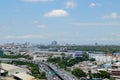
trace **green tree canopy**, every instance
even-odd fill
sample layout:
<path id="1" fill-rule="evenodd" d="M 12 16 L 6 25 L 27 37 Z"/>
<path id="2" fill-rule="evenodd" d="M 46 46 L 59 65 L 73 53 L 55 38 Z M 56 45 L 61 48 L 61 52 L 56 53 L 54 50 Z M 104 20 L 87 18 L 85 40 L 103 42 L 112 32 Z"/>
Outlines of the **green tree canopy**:
<path id="1" fill-rule="evenodd" d="M 104 78 L 110 78 L 110 73 L 109 73 L 106 71 L 100 71 L 101 77 Z"/>
<path id="2" fill-rule="evenodd" d="M 83 59 L 84 60 L 88 60 L 89 59 L 89 55 L 86 53 L 85 53 L 82 55 Z"/>
<path id="3" fill-rule="evenodd" d="M 92 62 L 96 61 L 95 58 L 90 58 L 91 63 Z"/>
<path id="4" fill-rule="evenodd" d="M 81 69 L 79 68 L 77 68 L 73 70 L 72 73 L 74 75 L 79 78 L 82 77 L 86 77 L 86 73 Z"/>
<path id="5" fill-rule="evenodd" d="M 94 78 L 108 78 L 109 80 L 110 76 L 110 72 L 109 74 L 107 71 L 99 71 L 101 72 L 92 74 Z"/>
<path id="6" fill-rule="evenodd" d="M 2 51 L 4 50 L 0 50 L 0 57 L 2 57 L 4 52 Z"/>

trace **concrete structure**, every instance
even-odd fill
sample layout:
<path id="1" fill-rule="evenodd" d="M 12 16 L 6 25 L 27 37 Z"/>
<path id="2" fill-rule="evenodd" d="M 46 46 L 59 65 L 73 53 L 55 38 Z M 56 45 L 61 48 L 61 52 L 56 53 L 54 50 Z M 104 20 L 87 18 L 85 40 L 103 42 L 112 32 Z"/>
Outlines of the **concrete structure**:
<path id="1" fill-rule="evenodd" d="M 20 72 L 24 73 L 28 73 L 29 71 L 29 70 L 18 67 L 10 64 L 2 63 L 1 62 L 1 66 L 2 70 L 3 70 L 4 70 L 5 74 L 4 75 L 12 76 L 13 75 L 17 73 L 22 73 Z M 2 72 L 0 73 L 3 73 L 3 71 Z"/>
<path id="2" fill-rule="evenodd" d="M 18 74 L 14 74 L 14 78 L 17 80 L 38 80 L 36 78 L 30 75 L 22 73 L 16 73 Z"/>
<path id="3" fill-rule="evenodd" d="M 36 52 L 32 55 L 33 57 L 33 61 L 47 61 L 49 55 L 45 53 L 37 52 Z"/>
<path id="4" fill-rule="evenodd" d="M 36 51 L 32 54 L 45 54 L 49 56 L 50 55 L 57 55 L 58 53 L 58 55 L 62 53 L 66 54 L 67 55 L 73 54 L 70 52 L 60 52 L 48 51 Z"/>
<path id="5" fill-rule="evenodd" d="M 59 55 L 57 54 L 55 55 L 53 55 L 52 58 L 56 58 L 60 57 L 61 58 L 62 57 L 60 53 Z"/>
<path id="6" fill-rule="evenodd" d="M 48 57 L 47 55 L 33 55 L 33 61 L 47 61 Z"/>
<path id="7" fill-rule="evenodd" d="M 32 56 L 33 56 L 33 60 L 36 61 L 34 60 L 43 61 L 44 60 L 45 61 L 49 58 L 47 57 L 51 57 L 49 56 L 54 57 L 61 57 L 62 52 L 57 52 L 47 51 L 37 51 L 35 52 L 34 52 Z M 72 53 L 63 52 L 65 55 L 66 56 L 68 56 Z"/>

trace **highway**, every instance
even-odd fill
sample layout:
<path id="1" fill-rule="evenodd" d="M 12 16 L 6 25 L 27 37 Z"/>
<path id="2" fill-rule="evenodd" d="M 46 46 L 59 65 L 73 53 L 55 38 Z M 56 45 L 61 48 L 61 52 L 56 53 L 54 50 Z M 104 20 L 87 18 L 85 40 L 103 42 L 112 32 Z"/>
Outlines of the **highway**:
<path id="1" fill-rule="evenodd" d="M 23 59 L 12 59 L 4 58 L 0 58 L 1 61 L 21 61 L 34 63 L 39 65 L 40 68 L 46 72 L 46 76 L 48 79 L 49 80 L 80 80 L 78 79 L 70 73 L 62 69 L 61 69 L 54 65 L 50 63 L 44 62 L 35 61 Z"/>
<path id="2" fill-rule="evenodd" d="M 29 60 L 23 59 L 12 59 L 4 58 L 0 58 L 0 61 L 11 61 L 9 62 L 14 61 L 19 61 L 28 62 L 36 64 L 38 64 L 40 68 L 46 72 L 46 76 L 48 80 L 65 80 L 56 72 L 55 72 L 53 68 L 52 68 L 48 65 L 41 62 Z"/>
<path id="3" fill-rule="evenodd" d="M 39 63 L 40 68 L 44 70 L 46 73 L 47 80 L 62 80 L 60 79 L 59 78 L 58 76 L 54 74 L 54 71 L 50 69 L 50 68 L 43 64 Z"/>
<path id="4" fill-rule="evenodd" d="M 54 65 L 50 63 L 49 65 L 60 75 L 65 79 L 63 80 L 79 80 L 77 78 L 70 73 L 66 71 L 63 69 L 61 69 Z"/>

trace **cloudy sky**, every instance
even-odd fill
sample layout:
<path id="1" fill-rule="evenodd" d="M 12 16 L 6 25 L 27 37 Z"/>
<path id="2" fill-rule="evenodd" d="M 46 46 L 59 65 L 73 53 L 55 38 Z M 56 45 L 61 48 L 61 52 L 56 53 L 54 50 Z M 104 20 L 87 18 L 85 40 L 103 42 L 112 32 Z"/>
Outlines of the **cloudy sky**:
<path id="1" fill-rule="evenodd" d="M 96 42 L 100 44 L 120 44 L 120 4 L 120 0 L 0 0 L 0 43 L 17 42 L 22 42 L 43 43 L 48 43 L 54 40 L 58 41 L 60 43 L 84 44 L 93 44 Z"/>

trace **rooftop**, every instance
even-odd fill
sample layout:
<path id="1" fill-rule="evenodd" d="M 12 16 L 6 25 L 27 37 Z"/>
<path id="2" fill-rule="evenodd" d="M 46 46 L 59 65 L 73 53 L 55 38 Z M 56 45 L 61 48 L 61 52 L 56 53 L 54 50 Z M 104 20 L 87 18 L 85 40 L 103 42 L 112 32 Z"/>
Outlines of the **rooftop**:
<path id="1" fill-rule="evenodd" d="M 1 68 L 7 71 L 14 69 L 19 68 L 19 67 L 9 64 L 3 63 L 1 63 Z"/>
<path id="2" fill-rule="evenodd" d="M 14 76 L 19 78 L 23 80 L 36 80 L 38 79 L 34 79 L 36 78 L 28 74 L 20 73 L 16 73 L 18 74 L 14 74 Z"/>
<path id="3" fill-rule="evenodd" d="M 9 64 L 3 63 L 1 63 L 1 68 L 4 70 L 9 71 L 15 69 L 23 69 L 25 68 L 21 68 L 17 66 Z"/>

